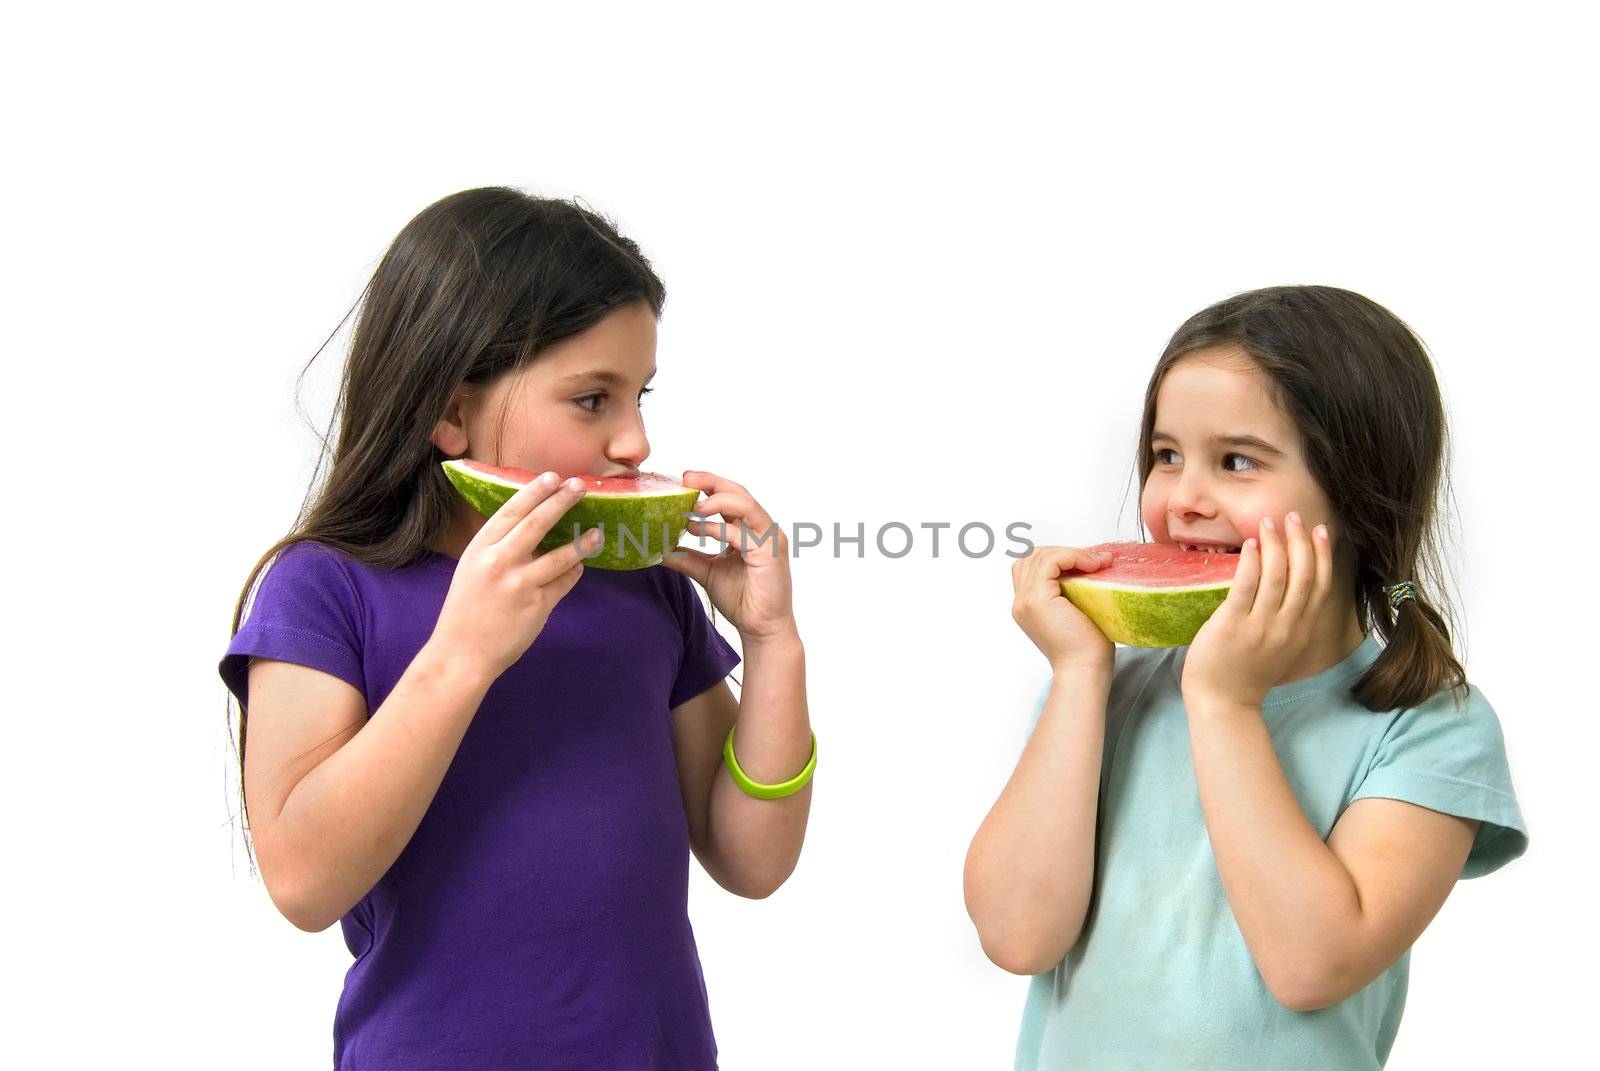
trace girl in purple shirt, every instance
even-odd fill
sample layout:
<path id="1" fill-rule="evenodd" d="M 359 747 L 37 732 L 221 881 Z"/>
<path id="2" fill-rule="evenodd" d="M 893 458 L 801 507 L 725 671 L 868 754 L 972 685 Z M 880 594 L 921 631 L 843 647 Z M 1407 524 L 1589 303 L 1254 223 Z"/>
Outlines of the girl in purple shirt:
<path id="1" fill-rule="evenodd" d="M 247 824 L 262 879 L 277 908 L 298 927 L 314 932 L 339 922 L 353 958 L 334 1020 L 334 1062 L 338 1068 L 715 1068 L 716 1047 L 686 902 L 690 852 L 721 886 L 743 897 L 767 897 L 793 872 L 804 839 L 815 759 L 784 533 L 743 486 L 707 471 L 682 474 L 705 498 L 689 530 L 727 544 L 718 556 L 683 550 L 660 566 L 629 572 L 584 571 L 582 556 L 598 545 L 593 530 L 561 549 L 539 554 L 538 542 L 584 492 L 574 476 L 635 474 L 650 454 L 639 406 L 652 376 L 664 287 L 636 246 L 590 210 L 506 188 L 479 188 L 445 197 L 404 227 L 369 281 L 342 378 L 331 467 L 292 530 L 260 559 L 243 587 L 221 675 L 239 702 L 239 748 Z M 486 521 L 457 495 L 440 466 L 449 457 L 544 472 Z M 746 663 L 740 699 L 722 680 L 740 659 L 710 624 L 691 577 L 739 631 Z"/>

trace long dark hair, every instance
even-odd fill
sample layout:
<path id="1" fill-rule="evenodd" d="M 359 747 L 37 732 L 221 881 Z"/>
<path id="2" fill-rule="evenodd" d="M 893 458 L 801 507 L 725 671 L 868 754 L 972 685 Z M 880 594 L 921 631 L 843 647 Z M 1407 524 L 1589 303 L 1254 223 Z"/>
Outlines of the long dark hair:
<path id="1" fill-rule="evenodd" d="M 332 416 L 306 498 L 292 527 L 253 566 L 236 602 L 231 633 L 236 634 L 262 571 L 283 549 L 305 540 L 325 544 L 373 567 L 400 568 L 419 562 L 445 528 L 458 497 L 439 465 L 444 457 L 429 437 L 459 385 L 482 385 L 528 363 L 549 346 L 593 326 L 615 309 L 643 300 L 659 318 L 666 289 L 635 243 L 622 236 L 609 220 L 573 202 L 532 196 L 511 187 L 485 187 L 454 193 L 427 206 L 398 233 L 365 288 Z M 241 814 L 247 720 L 243 704 L 237 716 Z M 331 447 L 331 468 L 319 483 Z"/>
<path id="2" fill-rule="evenodd" d="M 1381 654 L 1352 690 L 1366 708 L 1379 712 L 1418 705 L 1443 688 L 1465 689 L 1467 678 L 1450 642 L 1454 615 L 1445 592 L 1438 520 L 1441 487 L 1447 490 L 1447 428 L 1439 388 L 1423 344 L 1405 323 L 1378 303 L 1350 291 L 1324 286 L 1279 286 L 1242 293 L 1201 310 L 1178 328 L 1158 361 L 1145 397 L 1137 463 L 1141 488 L 1151 472 L 1156 395 L 1163 378 L 1176 362 L 1197 351 L 1230 344 L 1242 350 L 1275 384 L 1279 403 L 1300 430 L 1311 473 L 1333 505 L 1355 558 L 1355 605 L 1362 631 L 1376 631 L 1385 643 Z M 1384 587 L 1412 580 L 1417 597 L 1392 610 Z"/>

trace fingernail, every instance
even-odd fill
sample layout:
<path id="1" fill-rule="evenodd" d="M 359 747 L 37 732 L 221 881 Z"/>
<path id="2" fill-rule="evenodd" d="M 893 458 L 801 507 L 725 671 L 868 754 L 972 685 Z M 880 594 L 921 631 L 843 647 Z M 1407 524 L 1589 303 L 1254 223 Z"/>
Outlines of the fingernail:
<path id="1" fill-rule="evenodd" d="M 1263 527 L 1269 531 L 1275 531 L 1276 527 L 1274 520 L 1270 517 L 1263 518 Z"/>
<path id="2" fill-rule="evenodd" d="M 1299 525 L 1303 522 L 1298 512 L 1292 512 L 1287 515 L 1287 519 L 1291 524 Z"/>
<path id="3" fill-rule="evenodd" d="M 552 471 L 547 471 L 540 476 L 540 483 L 546 486 L 553 487 L 560 481 L 558 475 Z"/>
<path id="4" fill-rule="evenodd" d="M 583 481 L 577 477 L 573 477 L 566 481 L 566 488 L 571 491 L 578 492 L 585 490 L 585 485 Z"/>
<path id="5" fill-rule="evenodd" d="M 1254 550 L 1257 545 L 1257 540 L 1253 537 L 1249 537 L 1245 542 L 1245 549 Z"/>
<path id="6" fill-rule="evenodd" d="M 1328 533 L 1325 525 L 1319 525 L 1313 530 L 1316 537 L 1322 540 L 1326 540 L 1328 537 Z"/>
<path id="7" fill-rule="evenodd" d="M 603 540 L 603 534 L 599 528 L 589 530 L 584 534 L 583 539 L 585 547 L 592 549 L 599 546 Z"/>

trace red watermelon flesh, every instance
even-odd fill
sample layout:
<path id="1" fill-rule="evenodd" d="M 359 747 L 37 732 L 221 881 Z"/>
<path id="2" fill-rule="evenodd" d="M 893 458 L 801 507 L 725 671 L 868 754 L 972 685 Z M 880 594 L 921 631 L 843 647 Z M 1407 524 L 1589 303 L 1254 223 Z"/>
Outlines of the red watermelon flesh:
<path id="1" fill-rule="evenodd" d="M 585 482 L 589 494 L 625 494 L 658 493 L 681 488 L 678 481 L 655 473 L 640 473 L 629 476 L 602 476 L 575 474 Z M 473 460 L 459 459 L 458 463 L 466 468 L 509 484 L 524 485 L 538 478 L 542 473 L 518 468 L 495 466 Z M 562 479 L 571 478 L 563 474 Z"/>
<path id="2" fill-rule="evenodd" d="M 1064 576 L 1090 576 L 1099 581 L 1141 588 L 1171 588 L 1231 581 L 1239 561 L 1238 554 L 1219 552 L 1189 551 L 1175 544 L 1125 542 L 1100 544 L 1085 549 L 1092 553 L 1110 553 L 1111 563 L 1091 573 L 1075 570 L 1068 571 Z"/>
<path id="3" fill-rule="evenodd" d="M 1135 543 L 1106 543 L 1085 549 L 1094 552 L 1108 552 L 1112 559 L 1106 567 L 1090 572 L 1072 569 L 1059 578 L 1063 595 L 1087 616 L 1115 643 L 1141 647 L 1165 647 L 1186 645 L 1225 598 L 1240 558 L 1236 554 L 1190 551 L 1173 544 Z"/>

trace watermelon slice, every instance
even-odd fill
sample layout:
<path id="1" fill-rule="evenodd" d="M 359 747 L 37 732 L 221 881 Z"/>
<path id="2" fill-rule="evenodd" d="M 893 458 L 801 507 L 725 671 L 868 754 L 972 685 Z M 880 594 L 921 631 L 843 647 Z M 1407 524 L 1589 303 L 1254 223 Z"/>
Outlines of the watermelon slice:
<path id="1" fill-rule="evenodd" d="M 1186 550 L 1174 544 L 1136 543 L 1107 543 L 1085 549 L 1112 554 L 1110 564 L 1089 574 L 1072 569 L 1059 579 L 1063 595 L 1098 626 L 1107 639 L 1129 646 L 1153 648 L 1187 645 L 1226 596 L 1239 560 L 1238 554 Z"/>
<path id="2" fill-rule="evenodd" d="M 589 528 L 600 528 L 605 538 L 599 553 L 585 559 L 585 566 L 615 570 L 633 570 L 659 564 L 668 552 L 675 548 L 687 526 L 686 514 L 694 505 L 701 492 L 659 475 L 645 473 L 627 477 L 581 476 L 589 488 L 585 497 L 559 519 L 539 545 L 544 552 L 561 547 Z M 520 488 L 541 474 L 530 471 L 493 466 L 466 459 L 451 459 L 442 463 L 447 476 L 464 498 L 486 517 L 491 515 Z"/>

